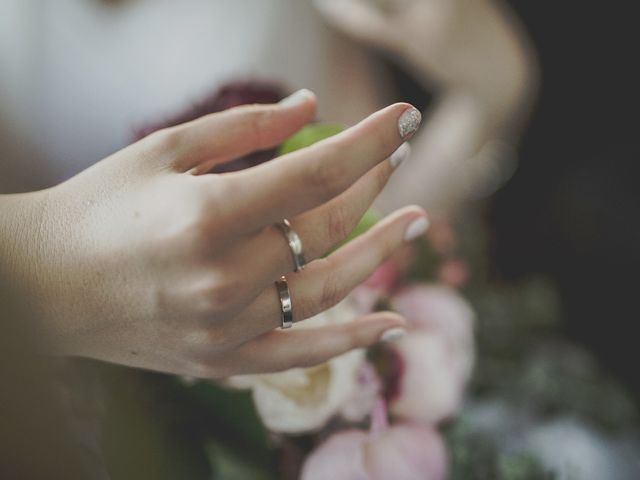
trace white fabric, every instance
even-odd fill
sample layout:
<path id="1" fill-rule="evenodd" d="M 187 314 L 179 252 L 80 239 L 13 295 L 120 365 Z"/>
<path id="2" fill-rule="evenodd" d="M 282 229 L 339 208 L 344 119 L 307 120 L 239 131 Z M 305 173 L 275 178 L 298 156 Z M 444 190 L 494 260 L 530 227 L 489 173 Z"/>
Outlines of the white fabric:
<path id="1" fill-rule="evenodd" d="M 133 127 L 163 118 L 180 110 L 228 80 L 254 78 L 283 81 L 293 89 L 306 86 L 319 94 L 321 118 L 350 123 L 382 104 L 376 80 L 379 76 L 365 55 L 354 46 L 326 28 L 308 0 L 140 0 L 109 1 L 91 0 L 2 0 L 0 11 L 0 192 L 40 188 L 60 182 L 123 146 L 130 140 Z"/>

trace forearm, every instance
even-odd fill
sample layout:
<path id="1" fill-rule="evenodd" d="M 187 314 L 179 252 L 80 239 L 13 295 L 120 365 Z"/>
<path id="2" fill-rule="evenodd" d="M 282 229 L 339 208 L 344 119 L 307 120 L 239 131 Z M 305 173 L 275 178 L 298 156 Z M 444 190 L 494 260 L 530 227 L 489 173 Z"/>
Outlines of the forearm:
<path id="1" fill-rule="evenodd" d="M 515 148 L 522 128 L 526 123 L 536 92 L 538 80 L 536 58 L 525 34 L 508 10 L 493 2 L 480 2 L 467 5 L 456 14 L 456 21 L 445 25 L 433 45 L 426 45 L 425 41 L 404 43 L 400 51 L 418 80 L 428 89 L 435 92 L 438 99 L 430 110 L 423 127 L 412 143 L 414 158 L 409 172 L 399 172 L 392 181 L 391 192 L 384 197 L 382 207 L 386 211 L 407 202 L 417 202 L 428 209 L 440 211 L 453 208 L 466 198 L 489 194 L 509 178 L 515 167 Z M 482 25 L 483 29 L 474 28 L 475 24 Z"/>
<path id="2" fill-rule="evenodd" d="M 20 307 L 38 328 L 38 336 L 46 341 L 53 341 L 59 336 L 57 327 L 52 324 L 52 312 L 55 302 L 50 301 L 55 294 L 51 289 L 51 265 L 60 260 L 55 258 L 47 245 L 47 237 L 51 234 L 47 216 L 50 198 L 48 189 L 42 191 L 19 194 L 0 195 L 0 258 L 6 282 L 10 285 L 15 295 L 19 296 Z"/>
<path id="3" fill-rule="evenodd" d="M 5 271 L 16 285 L 25 284 L 26 287 L 32 287 L 34 282 L 26 279 L 33 280 L 37 275 L 37 259 L 40 254 L 43 232 L 43 222 L 45 217 L 46 201 L 46 191 L 18 194 L 0 195 L 0 261 L 3 265 Z"/>
<path id="4" fill-rule="evenodd" d="M 505 136 L 517 134 L 524 123 L 537 90 L 538 80 L 538 69 L 536 55 L 526 32 L 513 12 L 500 2 L 492 1 L 479 1 L 465 4 L 443 15 L 443 25 L 436 38 L 422 38 L 420 42 L 403 42 L 400 53 L 419 81 L 428 89 L 435 90 L 440 98 L 466 96 L 474 98 L 474 112 L 482 117 L 486 136 Z"/>

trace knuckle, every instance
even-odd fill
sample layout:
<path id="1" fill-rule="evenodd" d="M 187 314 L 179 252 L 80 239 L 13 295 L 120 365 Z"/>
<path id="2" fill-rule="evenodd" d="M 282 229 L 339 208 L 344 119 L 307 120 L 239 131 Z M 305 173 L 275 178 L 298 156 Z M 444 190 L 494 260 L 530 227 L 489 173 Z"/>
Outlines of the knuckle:
<path id="1" fill-rule="evenodd" d="M 335 274 L 329 274 L 323 283 L 318 305 L 319 307 L 318 312 L 323 311 L 337 304 L 344 296 L 342 288 L 340 288 L 338 280 Z"/>
<path id="2" fill-rule="evenodd" d="M 188 215 L 185 219 L 185 224 L 183 228 L 187 236 L 195 241 L 196 245 L 203 245 L 207 240 L 209 231 L 208 224 L 205 220 L 204 216 L 199 209 L 194 209 L 195 211 Z"/>
<path id="3" fill-rule="evenodd" d="M 144 232 L 148 241 L 146 251 L 159 257 L 166 258 L 167 252 L 171 252 L 189 257 L 189 258 L 200 257 L 200 239 L 204 237 L 207 225 L 201 221 L 198 214 L 193 205 L 185 204 L 182 211 L 178 211 L 177 207 L 173 205 L 157 205 L 144 220 L 140 227 Z"/>
<path id="4" fill-rule="evenodd" d="M 200 205 L 202 209 L 201 212 L 204 217 L 209 218 L 213 215 L 217 218 L 222 216 L 222 213 L 235 210 L 233 208 L 239 189 L 236 177 L 230 178 L 224 175 L 214 174 L 208 174 L 201 184 L 201 189 L 198 193 L 199 198 L 201 198 Z"/>
<path id="5" fill-rule="evenodd" d="M 216 278 L 205 283 L 198 293 L 198 299 L 199 311 L 206 315 L 213 315 L 227 312 L 240 303 L 243 295 L 242 287 L 241 283 L 228 276 L 220 273 L 215 276 L 222 278 Z"/>
<path id="6" fill-rule="evenodd" d="M 178 127 L 169 127 L 157 131 L 151 134 L 144 139 L 146 145 L 151 152 L 164 153 L 173 152 L 178 150 L 182 142 L 182 130 Z"/>
<path id="7" fill-rule="evenodd" d="M 224 197 L 226 190 L 224 183 L 221 178 L 211 175 L 201 189 L 192 189 L 183 196 L 177 221 L 182 223 L 178 233 L 192 243 L 198 252 L 208 253 L 214 244 L 221 238 L 220 234 L 226 232 L 227 216 L 227 209 L 224 202 L 220 201 Z"/>
<path id="8" fill-rule="evenodd" d="M 213 308 L 218 311 L 222 310 L 223 311 L 227 310 L 237 304 L 240 298 L 238 283 L 227 280 L 221 283 L 209 290 L 209 294 Z"/>
<path id="9" fill-rule="evenodd" d="M 322 279 L 316 280 L 317 284 L 309 288 L 309 292 L 305 297 L 303 301 L 299 302 L 296 311 L 296 316 L 298 320 L 308 319 L 324 311 L 338 303 L 344 296 L 342 289 L 340 287 L 339 277 L 331 263 L 327 258 L 321 258 L 314 261 L 319 270 L 327 272 Z"/>
<path id="10" fill-rule="evenodd" d="M 212 242 L 210 234 L 210 223 L 198 209 L 193 212 L 185 215 L 185 218 L 181 220 L 183 224 L 179 229 L 178 235 L 183 238 L 192 255 L 198 258 L 206 254 Z"/>
<path id="11" fill-rule="evenodd" d="M 191 329 L 183 335 L 183 340 L 186 345 L 197 352 L 205 351 L 208 356 L 219 351 L 223 350 L 227 343 L 226 336 L 223 332 L 217 330 L 213 332 L 210 323 L 198 325 Z M 194 354 L 194 357 L 197 361 L 201 355 Z"/>

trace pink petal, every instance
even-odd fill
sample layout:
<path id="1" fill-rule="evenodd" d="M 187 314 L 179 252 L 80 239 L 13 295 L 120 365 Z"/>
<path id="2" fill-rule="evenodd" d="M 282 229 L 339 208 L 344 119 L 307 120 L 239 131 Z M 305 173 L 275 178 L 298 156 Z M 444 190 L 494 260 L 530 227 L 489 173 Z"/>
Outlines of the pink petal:
<path id="1" fill-rule="evenodd" d="M 371 478 L 365 469 L 364 462 L 364 445 L 368 439 L 367 432 L 356 430 L 348 430 L 332 436 L 312 452 L 305 462 L 301 475 L 301 480 L 325 480 L 329 479 L 342 480 L 370 480 Z"/>
<path id="2" fill-rule="evenodd" d="M 445 480 L 447 470 L 447 455 L 444 443 L 439 433 L 435 430 L 409 424 L 399 424 L 390 428 L 383 439 L 369 443 L 365 460 L 367 469 L 371 475 L 371 480 Z"/>

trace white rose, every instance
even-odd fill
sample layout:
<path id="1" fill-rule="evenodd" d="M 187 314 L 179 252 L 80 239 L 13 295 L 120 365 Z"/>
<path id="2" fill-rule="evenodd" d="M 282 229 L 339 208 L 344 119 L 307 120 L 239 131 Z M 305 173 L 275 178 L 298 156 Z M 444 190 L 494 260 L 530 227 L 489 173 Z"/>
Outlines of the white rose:
<path id="1" fill-rule="evenodd" d="M 237 388 L 250 388 L 258 412 L 265 426 L 274 432 L 287 433 L 301 433 L 319 429 L 334 415 L 339 412 L 357 387 L 357 372 L 364 361 L 364 350 L 355 350 L 334 358 L 327 362 L 311 368 L 296 368 L 282 372 L 267 374 L 232 376 L 226 382 L 231 386 Z M 294 328 L 312 328 L 348 322 L 358 317 L 358 312 L 348 298 L 331 309 L 294 326 Z"/>

